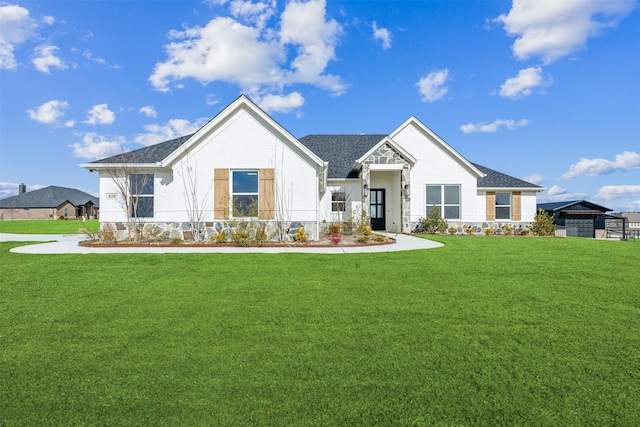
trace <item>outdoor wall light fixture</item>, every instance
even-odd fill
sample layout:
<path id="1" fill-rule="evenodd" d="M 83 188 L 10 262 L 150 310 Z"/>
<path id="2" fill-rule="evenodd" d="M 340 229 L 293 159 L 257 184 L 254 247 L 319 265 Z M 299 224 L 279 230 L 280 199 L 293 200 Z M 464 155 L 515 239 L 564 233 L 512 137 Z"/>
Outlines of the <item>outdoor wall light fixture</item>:
<path id="1" fill-rule="evenodd" d="M 367 191 L 369 190 L 369 186 L 366 182 L 363 186 L 363 188 L 366 192 Z"/>

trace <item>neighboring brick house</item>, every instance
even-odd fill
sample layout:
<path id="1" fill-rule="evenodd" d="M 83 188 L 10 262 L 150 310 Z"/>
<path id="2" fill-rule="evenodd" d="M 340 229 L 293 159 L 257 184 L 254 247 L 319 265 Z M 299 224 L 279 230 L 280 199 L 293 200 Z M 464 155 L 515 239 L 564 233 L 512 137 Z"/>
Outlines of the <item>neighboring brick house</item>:
<path id="1" fill-rule="evenodd" d="M 35 219 L 62 219 L 98 218 L 99 199 L 82 191 L 71 188 L 51 186 L 27 192 L 25 186 L 21 183 L 18 195 L 0 200 L 0 219 L 4 220 Z"/>
<path id="2" fill-rule="evenodd" d="M 100 175 L 101 222 L 115 224 L 122 230 L 132 224 L 131 216 L 146 227 L 176 235 L 194 225 L 194 206 L 200 210 L 199 226 L 207 237 L 244 222 L 258 220 L 265 224 L 270 234 L 285 222 L 287 231 L 303 225 L 312 239 L 317 239 L 322 228 L 331 222 L 352 220 L 369 224 L 373 229 L 409 233 L 435 206 L 451 226 L 461 227 L 512 224 L 519 228 L 532 222 L 536 212 L 536 195 L 544 188 L 470 162 L 415 117 L 411 117 L 389 134 L 349 135 L 310 135 L 297 139 L 243 94 L 193 134 L 82 165 Z M 124 198 L 121 184 L 128 181 L 135 194 L 134 199 Z M 129 200 L 136 200 L 137 208 L 127 207 Z M 145 185 L 133 184 L 142 179 Z"/>

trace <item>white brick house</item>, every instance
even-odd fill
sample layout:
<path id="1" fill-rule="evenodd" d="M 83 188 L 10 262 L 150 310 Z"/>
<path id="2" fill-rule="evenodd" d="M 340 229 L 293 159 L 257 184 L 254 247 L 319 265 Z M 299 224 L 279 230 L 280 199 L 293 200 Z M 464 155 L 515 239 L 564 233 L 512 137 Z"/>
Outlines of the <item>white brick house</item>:
<path id="1" fill-rule="evenodd" d="M 311 237 L 317 239 L 320 231 L 329 222 L 353 220 L 369 222 L 374 229 L 409 233 L 432 206 L 437 206 L 450 225 L 461 227 L 503 223 L 521 225 L 532 221 L 536 211 L 536 194 L 543 188 L 469 162 L 413 116 L 388 135 L 311 135 L 297 139 L 245 96 L 240 96 L 194 134 L 80 166 L 100 173 L 101 222 L 126 225 L 132 209 L 126 206 L 115 184 L 114 175 L 132 173 L 149 179 L 138 195 L 137 218 L 148 227 L 158 227 L 173 235 L 193 227 L 194 210 L 198 211 L 198 221 L 208 237 L 244 221 L 262 221 L 272 235 L 284 227 L 290 234 L 303 225 Z"/>

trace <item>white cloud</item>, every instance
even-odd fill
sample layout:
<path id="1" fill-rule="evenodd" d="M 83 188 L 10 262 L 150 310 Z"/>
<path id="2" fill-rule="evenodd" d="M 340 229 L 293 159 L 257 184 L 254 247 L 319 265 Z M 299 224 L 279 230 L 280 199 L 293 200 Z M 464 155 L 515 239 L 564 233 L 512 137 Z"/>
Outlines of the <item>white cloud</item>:
<path id="1" fill-rule="evenodd" d="M 157 117 L 157 113 L 153 107 L 154 106 L 149 105 L 147 106 L 145 106 L 139 109 L 139 113 L 141 113 L 145 115 L 146 117 L 153 118 Z"/>
<path id="2" fill-rule="evenodd" d="M 264 110 L 268 113 L 275 111 L 283 113 L 287 113 L 296 109 L 304 105 L 305 101 L 301 94 L 297 92 L 294 92 L 288 95 L 276 95 L 270 94 L 256 100 L 256 103 Z"/>
<path id="3" fill-rule="evenodd" d="M 230 4 L 230 11 L 233 16 L 237 18 L 242 19 L 247 22 L 256 25 L 257 29 L 262 30 L 265 26 L 267 22 L 276 12 L 276 1 L 274 0 L 264 2 L 260 1 L 253 3 L 252 1 L 244 0 L 232 0 Z"/>
<path id="4" fill-rule="evenodd" d="M 528 96 L 533 93 L 533 89 L 537 88 L 542 88 L 552 85 L 552 80 L 550 76 L 545 80 L 542 75 L 542 67 L 530 67 L 525 69 L 520 70 L 517 76 L 507 79 L 505 83 L 501 85 L 499 93 L 501 97 L 506 97 L 516 99 Z"/>
<path id="5" fill-rule="evenodd" d="M 334 19 L 327 20 L 325 14 L 326 4 L 325 0 L 315 0 L 304 2 L 294 0 L 288 3 L 281 16 L 280 43 L 298 46 L 297 57 L 291 62 L 291 67 L 294 71 L 286 76 L 285 82 L 290 84 L 297 83 L 308 83 L 330 91 L 334 95 L 340 95 L 345 92 L 346 86 L 338 76 L 323 73 L 329 61 L 335 58 L 335 48 L 342 33 L 342 28 Z"/>
<path id="6" fill-rule="evenodd" d="M 20 184 L 18 183 L 0 182 L 0 199 L 13 196 L 18 194 L 18 188 Z M 31 191 L 39 189 L 45 187 L 41 185 L 35 184 L 33 185 L 27 185 L 27 191 Z"/>
<path id="7" fill-rule="evenodd" d="M 17 45 L 22 44 L 35 34 L 35 30 L 37 26 L 36 21 L 31 17 L 28 9 L 15 5 L 6 5 L 0 2 L 0 69 L 17 69 L 17 62 L 14 55 L 14 51 Z"/>
<path id="8" fill-rule="evenodd" d="M 542 184 L 544 181 L 544 176 L 541 174 L 533 174 L 523 178 L 524 180 L 525 181 L 533 184 L 538 185 Z"/>
<path id="9" fill-rule="evenodd" d="M 180 32 L 172 31 L 169 37 L 175 41 L 165 47 L 169 58 L 166 62 L 157 63 L 154 71 L 149 80 L 157 90 L 168 91 L 171 80 L 181 80 L 187 78 L 193 78 L 205 84 L 217 80 L 235 83 L 244 88 L 283 80 L 283 73 L 278 64 L 284 53 L 276 42 L 264 42 L 259 39 L 260 33 L 254 28 L 245 26 L 230 18 L 220 17 L 212 20 L 203 28 L 197 27 Z"/>
<path id="10" fill-rule="evenodd" d="M 546 63 L 550 63 L 585 47 L 589 37 L 597 36 L 603 29 L 613 27 L 635 7 L 635 1 L 621 0 L 592 0 L 570 1 L 546 0 L 514 0 L 509 13 L 500 15 L 495 21 L 503 24 L 505 30 L 508 34 L 517 38 L 512 47 L 514 55 L 522 61 L 533 57 L 541 57 Z"/>
<path id="11" fill-rule="evenodd" d="M 55 52 L 59 50 L 58 46 L 48 45 L 42 45 L 34 48 L 34 55 L 32 62 L 36 68 L 40 71 L 45 73 L 50 74 L 50 68 L 53 67 L 60 69 L 65 69 L 69 67 L 63 63 L 61 59 L 55 56 Z"/>
<path id="12" fill-rule="evenodd" d="M 100 104 L 92 107 L 92 109 L 88 113 L 87 119 L 84 123 L 91 125 L 102 124 L 107 125 L 112 124 L 115 120 L 115 113 L 109 109 L 107 104 Z"/>
<path id="13" fill-rule="evenodd" d="M 256 3 L 234 1 L 230 3 L 231 12 L 237 19 L 229 17 L 215 17 L 203 27 L 186 28 L 182 31 L 172 31 L 168 34 L 172 42 L 164 47 L 168 57 L 166 61 L 157 63 L 148 81 L 159 91 L 168 91 L 172 82 L 178 87 L 183 79 L 192 78 L 206 84 L 217 80 L 238 85 L 242 91 L 256 97 L 263 97 L 267 94 L 280 93 L 285 86 L 303 83 L 329 90 L 333 95 L 340 95 L 346 90 L 346 86 L 340 77 L 325 73 L 328 63 L 335 58 L 335 47 L 343 30 L 335 20 L 328 20 L 325 15 L 326 4 L 324 0 L 312 0 L 307 2 L 293 1 L 288 2 L 280 18 L 279 25 L 273 28 L 261 27 L 275 10 L 275 4 L 271 1 Z M 287 53 L 295 51 L 294 58 L 289 59 Z"/>
<path id="14" fill-rule="evenodd" d="M 581 158 L 579 162 L 570 166 L 569 170 L 562 175 L 560 179 L 568 180 L 580 176 L 597 176 L 612 173 L 616 171 L 623 171 L 640 168 L 640 154 L 635 152 L 626 151 L 621 154 L 616 155 L 614 161 L 599 158 L 591 159 Z"/>
<path id="15" fill-rule="evenodd" d="M 450 80 L 448 69 L 439 70 L 433 71 L 426 76 L 421 78 L 415 85 L 418 86 L 422 101 L 425 102 L 433 102 L 439 100 L 448 92 L 448 88 L 445 83 Z"/>
<path id="16" fill-rule="evenodd" d="M 606 201 L 617 199 L 630 196 L 637 194 L 640 194 L 640 185 L 610 185 L 601 187 L 595 197 L 598 199 Z"/>
<path id="17" fill-rule="evenodd" d="M 566 201 L 577 200 L 581 200 L 586 198 L 588 194 L 578 192 L 570 193 L 564 188 L 555 185 L 551 187 L 545 192 L 542 192 L 538 198 L 539 202 Z"/>
<path id="18" fill-rule="evenodd" d="M 16 195 L 18 193 L 18 189 L 19 183 L 0 182 L 0 199 L 2 199 Z"/>
<path id="19" fill-rule="evenodd" d="M 27 110 L 30 118 L 44 124 L 57 124 L 59 119 L 64 115 L 64 110 L 68 108 L 69 106 L 68 102 L 57 100 L 51 100 L 37 107 L 33 110 Z"/>
<path id="20" fill-rule="evenodd" d="M 391 43 L 392 35 L 389 30 L 385 28 L 381 28 L 377 27 L 377 22 L 373 20 L 372 26 L 374 39 L 382 41 L 382 46 L 383 50 L 387 50 L 387 49 L 391 48 Z"/>
<path id="21" fill-rule="evenodd" d="M 634 201 L 627 202 L 621 203 L 617 203 L 616 211 L 617 210 L 623 212 L 640 212 L 640 200 L 636 200 Z"/>
<path id="22" fill-rule="evenodd" d="M 48 25 L 53 25 L 56 21 L 54 17 L 52 16 L 46 16 L 43 18 L 43 22 Z"/>
<path id="23" fill-rule="evenodd" d="M 172 119 L 168 121 L 163 125 L 155 124 L 147 125 L 143 126 L 147 133 L 139 135 L 135 138 L 135 142 L 142 145 L 147 146 L 195 133 L 195 132 L 207 122 L 207 119 L 204 118 L 191 122 L 185 119 Z"/>
<path id="24" fill-rule="evenodd" d="M 208 94 L 205 99 L 206 104 L 210 106 L 212 106 L 217 104 L 220 102 L 218 98 L 217 98 L 215 94 Z"/>
<path id="25" fill-rule="evenodd" d="M 107 66 L 108 68 L 117 69 L 121 69 L 122 67 L 116 64 L 116 65 L 109 64 L 106 60 L 101 57 L 94 57 L 92 53 L 88 50 L 83 51 L 83 56 L 87 59 L 94 62 Z"/>
<path id="26" fill-rule="evenodd" d="M 480 132 L 493 133 L 497 131 L 500 127 L 504 127 L 509 130 L 515 130 L 516 128 L 528 125 L 528 120 L 522 119 L 516 122 L 515 120 L 498 119 L 491 123 L 482 122 L 475 124 L 471 123 L 461 126 L 460 129 L 465 133 L 473 133 Z"/>
<path id="27" fill-rule="evenodd" d="M 69 145 L 72 150 L 74 157 L 94 160 L 118 154 L 122 152 L 125 141 L 124 137 L 120 136 L 116 136 L 108 138 L 102 135 L 98 135 L 97 133 L 87 133 L 82 137 L 82 142 Z"/>

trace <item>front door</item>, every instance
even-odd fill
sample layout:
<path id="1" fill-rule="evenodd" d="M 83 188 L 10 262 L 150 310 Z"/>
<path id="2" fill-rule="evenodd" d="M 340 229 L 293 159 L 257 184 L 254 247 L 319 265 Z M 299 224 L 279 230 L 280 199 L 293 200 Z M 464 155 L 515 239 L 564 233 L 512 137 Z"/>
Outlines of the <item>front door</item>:
<path id="1" fill-rule="evenodd" d="M 372 230 L 386 230 L 385 215 L 385 189 L 371 189 L 370 196 L 370 208 L 371 226 Z"/>

